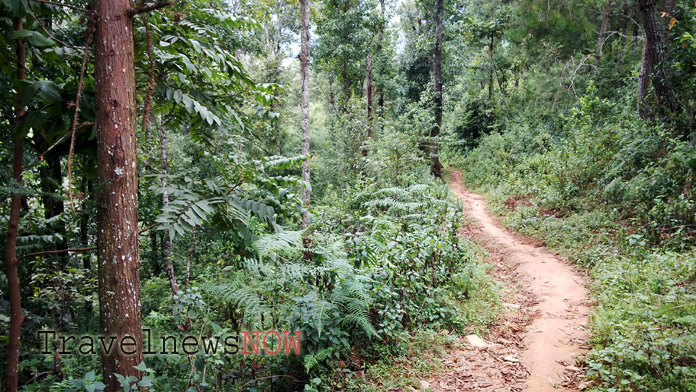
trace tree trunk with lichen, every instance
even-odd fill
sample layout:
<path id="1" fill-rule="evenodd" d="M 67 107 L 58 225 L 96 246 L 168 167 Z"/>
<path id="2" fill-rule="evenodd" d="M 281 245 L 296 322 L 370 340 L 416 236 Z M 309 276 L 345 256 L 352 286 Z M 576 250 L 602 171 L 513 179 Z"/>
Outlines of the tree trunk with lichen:
<path id="1" fill-rule="evenodd" d="M 132 346 L 127 345 L 125 350 L 115 347 L 109 352 L 102 350 L 103 381 L 106 385 L 105 392 L 114 392 L 122 389 L 115 375 L 140 377 L 140 372 L 133 368 L 143 361 L 142 330 L 140 303 L 139 255 L 138 240 L 138 191 L 136 133 L 136 90 L 134 60 L 133 20 L 129 12 L 133 6 L 130 0 L 95 0 L 93 4 L 95 16 L 95 37 L 94 41 L 98 175 L 97 224 L 98 275 L 100 310 L 100 332 L 107 340 L 114 336 L 117 342 L 133 342 Z"/>

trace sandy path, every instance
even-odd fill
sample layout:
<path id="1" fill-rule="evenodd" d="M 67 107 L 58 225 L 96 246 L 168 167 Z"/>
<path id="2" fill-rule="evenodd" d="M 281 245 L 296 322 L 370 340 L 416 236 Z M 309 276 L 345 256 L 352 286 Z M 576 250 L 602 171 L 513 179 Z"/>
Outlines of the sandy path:
<path id="1" fill-rule="evenodd" d="M 519 346 L 521 363 L 530 374 L 524 382 L 523 390 L 533 392 L 575 390 L 572 384 L 567 383 L 568 373 L 577 370 L 574 366 L 576 356 L 585 354 L 587 334 L 586 330 L 588 307 L 588 293 L 584 286 L 584 278 L 572 267 L 551 253 L 505 228 L 487 211 L 486 202 L 481 196 L 467 191 L 461 182 L 461 172 L 453 172 L 450 181 L 451 190 L 465 203 L 465 212 L 474 220 L 478 230 L 474 238 L 490 251 L 500 254 L 503 263 L 516 271 L 518 285 L 522 285 L 527 293 L 536 297 L 532 309 L 536 313 L 526 330 L 519 333 L 522 342 Z M 490 366 L 497 366 L 494 360 Z"/>

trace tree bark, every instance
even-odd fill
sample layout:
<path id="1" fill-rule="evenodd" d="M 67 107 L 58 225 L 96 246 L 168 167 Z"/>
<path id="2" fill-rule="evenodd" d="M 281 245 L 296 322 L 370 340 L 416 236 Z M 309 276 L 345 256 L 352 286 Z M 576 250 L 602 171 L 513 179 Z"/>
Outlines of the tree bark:
<path id="1" fill-rule="evenodd" d="M 310 149 L 309 108 L 309 88 L 310 66 L 310 51 L 309 20 L 310 0 L 300 0 L 301 43 L 300 62 L 301 84 L 301 110 L 302 118 L 301 122 L 302 136 L 302 141 L 301 152 L 308 158 L 303 162 L 302 169 L 302 180 L 309 185 L 310 181 L 310 164 L 309 159 Z M 301 197 L 304 209 L 302 220 L 302 229 L 308 228 L 308 223 L 310 199 L 310 192 L 308 188 L 304 187 L 301 193 Z"/>
<path id="2" fill-rule="evenodd" d="M 433 69 L 434 93 L 434 103 L 435 125 L 432 129 L 430 134 L 431 138 L 431 148 L 430 165 L 431 173 L 436 177 L 441 178 L 442 166 L 439 159 L 439 145 L 435 138 L 439 137 L 442 121 L 443 104 L 442 89 L 442 81 L 441 70 L 442 52 L 443 30 L 442 22 L 443 14 L 443 0 L 436 0 L 436 12 L 435 16 L 436 36 L 436 42 L 434 54 Z"/>
<path id="3" fill-rule="evenodd" d="M 172 292 L 174 305 L 178 303 L 176 299 L 178 295 L 179 289 L 175 274 L 172 251 L 173 247 L 172 239 L 168 232 L 165 232 L 165 237 L 162 246 L 163 254 L 166 261 L 166 271 Z M 163 189 L 162 199 L 164 208 L 169 207 L 169 200 L 167 188 L 168 184 L 167 176 L 168 172 L 167 145 L 167 141 L 166 130 L 163 124 L 160 124 L 161 156 L 161 185 Z"/>
<path id="4" fill-rule="evenodd" d="M 646 41 L 648 50 L 647 54 L 652 65 L 652 84 L 655 91 L 658 107 L 672 112 L 676 111 L 677 107 L 671 90 L 667 82 L 667 73 L 666 69 L 667 61 L 667 57 L 664 51 L 663 40 L 659 27 L 655 5 L 655 0 L 639 0 L 639 5 L 643 15 Z"/>
<path id="5" fill-rule="evenodd" d="M 648 53 L 649 52 L 647 39 L 644 39 L 641 61 L 641 67 L 638 81 L 637 100 L 637 111 L 641 118 L 646 119 L 650 117 L 649 105 L 644 101 L 648 94 L 652 70 L 652 65 L 651 58 Z"/>
<path id="6" fill-rule="evenodd" d="M 110 352 L 102 351 L 103 381 L 106 385 L 105 392 L 115 392 L 122 389 L 114 373 L 140 378 L 141 373 L 133 367 L 143 361 L 142 323 L 141 319 L 138 235 L 138 190 L 136 132 L 137 126 L 133 31 L 133 20 L 129 13 L 132 8 L 131 0 L 94 0 L 95 30 L 94 50 L 95 56 L 95 84 L 98 174 L 97 226 L 98 276 L 99 289 L 101 334 L 108 339 L 113 335 L 117 342 L 134 340 L 135 353 L 129 354 L 114 346 Z"/>
<path id="7" fill-rule="evenodd" d="M 603 15 L 599 33 L 598 38 L 598 44 L 595 55 L 595 66 L 597 73 L 599 73 L 599 69 L 604 43 L 605 45 L 607 31 L 608 27 L 609 17 L 611 13 L 611 0 L 604 7 L 602 15 Z"/>
<path id="8" fill-rule="evenodd" d="M 17 243 L 22 196 L 19 192 L 12 194 L 6 244 L 5 262 L 10 312 L 10 320 L 7 353 L 7 364 L 5 378 L 5 392 L 16 392 L 18 388 L 18 373 L 19 349 L 21 333 L 21 329 L 24 319 L 21 302 L 21 294 L 18 270 Z M 13 160 L 13 178 L 18 185 L 22 182 L 24 135 L 14 134 Z M 17 70 L 16 77 L 19 82 L 26 80 L 26 49 L 22 39 L 18 39 L 16 49 Z M 19 105 L 22 91 L 18 90 L 14 117 L 14 121 L 17 126 L 25 114 L 25 109 Z M 23 19 L 19 17 L 14 20 L 14 30 L 23 30 Z"/>

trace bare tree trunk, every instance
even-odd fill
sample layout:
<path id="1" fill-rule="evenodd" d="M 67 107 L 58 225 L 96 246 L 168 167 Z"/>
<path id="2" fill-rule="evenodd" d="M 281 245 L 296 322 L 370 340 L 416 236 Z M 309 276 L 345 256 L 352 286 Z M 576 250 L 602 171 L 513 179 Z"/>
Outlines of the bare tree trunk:
<path id="1" fill-rule="evenodd" d="M 278 14 L 277 23 L 277 31 L 278 37 L 275 50 L 275 76 L 274 81 L 280 84 L 280 74 L 281 72 L 280 67 L 282 63 L 282 53 L 281 49 L 282 31 L 283 27 L 280 16 Z M 276 136 L 277 154 L 283 156 L 282 130 L 280 126 L 280 122 L 277 117 L 273 123 Z M 274 89 L 274 98 L 279 99 L 279 93 L 278 89 Z M 276 101 L 273 101 L 271 111 L 275 110 Z"/>
<path id="2" fill-rule="evenodd" d="M 650 117 L 650 112 L 649 107 L 645 101 L 648 94 L 652 70 L 652 65 L 651 58 L 648 53 L 649 52 L 647 39 L 644 39 L 641 61 L 641 66 L 638 83 L 637 98 L 637 111 L 641 118 L 646 119 Z"/>
<path id="3" fill-rule="evenodd" d="M 310 0 L 300 0 L 301 43 L 300 62 L 301 84 L 301 105 L 302 119 L 301 123 L 302 135 L 302 141 L 301 152 L 308 158 L 303 162 L 302 169 L 302 180 L 309 185 L 310 179 L 310 164 L 309 159 L 310 149 L 309 108 L 309 88 L 310 66 L 310 53 L 309 20 Z M 302 188 L 301 197 L 304 209 L 302 220 L 302 228 L 304 229 L 308 227 L 310 196 L 309 188 Z"/>
<path id="4" fill-rule="evenodd" d="M 490 41 L 488 46 L 489 52 L 489 73 L 488 94 L 488 98 L 489 102 L 492 98 L 493 90 L 493 61 L 494 39 L 494 35 L 491 31 Z M 440 46 L 441 44 L 441 37 L 440 39 Z M 441 24 L 441 20 L 439 23 Z M 440 28 L 441 30 L 441 25 Z"/>
<path id="5" fill-rule="evenodd" d="M 102 350 L 103 381 L 106 385 L 105 392 L 115 392 L 122 389 L 114 374 L 139 378 L 142 374 L 133 367 L 143 361 L 142 318 L 141 320 L 138 233 L 138 186 L 136 132 L 137 124 L 133 32 L 133 20 L 129 13 L 132 8 L 131 0 L 94 0 L 95 26 L 94 50 L 95 56 L 95 84 L 98 170 L 97 237 L 100 320 L 101 335 L 109 339 L 112 335 L 119 342 L 134 343 L 123 350 L 113 346 L 110 351 Z"/>
<path id="6" fill-rule="evenodd" d="M 667 109 L 670 113 L 676 111 L 677 107 L 672 92 L 667 83 L 667 73 L 666 69 L 667 61 L 667 57 L 664 52 L 663 39 L 659 29 L 659 25 L 657 19 L 657 13 L 655 7 L 655 0 L 639 0 L 640 8 L 643 14 L 646 40 L 648 48 L 648 53 L 652 67 L 652 84 L 655 91 L 658 107 Z"/>
<path id="7" fill-rule="evenodd" d="M 598 44 L 597 49 L 595 55 L 595 67 L 597 72 L 599 72 L 599 68 L 603 49 L 606 39 L 606 36 L 608 27 L 609 17 L 611 13 L 611 2 L 609 1 L 605 6 L 603 10 L 603 15 L 599 33 L 598 38 Z"/>
<path id="8" fill-rule="evenodd" d="M 162 245 L 164 257 L 166 261 L 166 265 L 165 269 L 167 273 L 172 292 L 174 305 L 178 303 L 177 299 L 176 299 L 179 294 L 179 289 L 175 274 L 172 251 L 173 247 L 172 239 L 168 232 L 165 232 L 165 238 Z M 167 141 L 166 130 L 163 124 L 160 124 L 161 156 L 161 185 L 163 189 L 162 199 L 164 208 L 169 207 L 169 200 L 167 188 L 168 184 L 167 176 L 168 172 L 167 145 Z"/>
<path id="9" fill-rule="evenodd" d="M 367 140 L 371 139 L 374 135 L 373 126 L 373 78 L 372 74 L 373 68 L 373 56 L 370 52 L 367 57 L 366 82 L 367 120 Z M 366 146 L 362 151 L 362 156 L 365 157 L 369 154 Z"/>
<path id="10" fill-rule="evenodd" d="M 343 95 L 342 110 L 343 114 L 347 113 L 348 103 L 349 98 L 350 94 L 350 82 L 348 78 L 348 63 L 347 52 L 344 50 L 342 61 L 342 69 L 341 73 L 343 89 Z M 348 45 L 348 35 L 351 32 L 344 27 L 342 33 L 342 40 L 344 45 Z M 350 0 L 344 0 L 344 4 L 343 15 L 346 16 L 350 8 Z"/>
<path id="11" fill-rule="evenodd" d="M 442 81 L 441 70 L 442 52 L 443 30 L 442 22 L 443 14 L 443 0 L 436 0 L 436 12 L 435 16 L 436 34 L 436 44 L 434 53 L 433 70 L 434 92 L 434 100 L 435 106 L 434 111 L 436 124 L 432 129 L 430 134 L 431 138 L 431 150 L 430 165 L 431 173 L 436 177 L 441 178 L 442 166 L 439 159 L 439 147 L 438 142 L 434 139 L 439 136 L 442 122 L 443 101 L 442 92 Z"/>
<path id="12" fill-rule="evenodd" d="M 12 193 L 5 254 L 5 263 L 10 311 L 10 320 L 7 353 L 7 365 L 5 377 L 5 392 L 16 392 L 18 388 L 18 366 L 21 329 L 24 319 L 21 301 L 21 294 L 18 270 L 17 241 L 22 197 L 20 192 Z M 13 163 L 13 178 L 17 184 L 22 182 L 24 136 L 15 133 L 14 140 Z M 18 39 L 16 49 L 17 71 L 16 76 L 19 81 L 26 81 L 26 49 L 22 39 Z M 15 124 L 19 124 L 25 114 L 25 109 L 19 105 L 21 98 L 21 91 L 18 91 L 14 117 Z M 14 27 L 16 31 L 23 30 L 23 19 L 19 17 L 14 20 Z"/>
<path id="13" fill-rule="evenodd" d="M 385 0 L 380 0 L 380 11 L 382 24 L 380 29 L 377 48 L 378 48 L 378 53 L 381 57 L 383 47 L 384 35 L 386 23 L 385 12 Z M 378 104 L 379 110 L 377 114 L 378 116 L 382 115 L 384 107 L 384 80 L 381 80 L 382 75 L 379 75 L 377 88 L 378 92 Z"/>

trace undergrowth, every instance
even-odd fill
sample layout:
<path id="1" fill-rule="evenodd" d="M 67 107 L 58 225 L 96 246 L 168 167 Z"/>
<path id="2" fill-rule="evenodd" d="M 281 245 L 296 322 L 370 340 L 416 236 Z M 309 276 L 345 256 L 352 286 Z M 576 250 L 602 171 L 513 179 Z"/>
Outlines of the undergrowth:
<path id="1" fill-rule="evenodd" d="M 696 391 L 696 251 L 693 247 L 694 205 L 695 196 L 692 190 L 696 165 L 696 150 L 690 143 L 669 137 L 663 129 L 648 125 L 634 115 L 622 111 L 610 102 L 595 97 L 591 88 L 570 116 L 537 124 L 511 124 L 505 132 L 485 136 L 478 147 L 470 152 L 463 163 L 467 185 L 487 194 L 494 212 L 502 216 L 504 225 L 544 241 L 551 248 L 561 252 L 572 261 L 590 270 L 593 307 L 591 315 L 591 351 L 587 357 L 588 375 L 595 383 L 593 391 Z"/>

